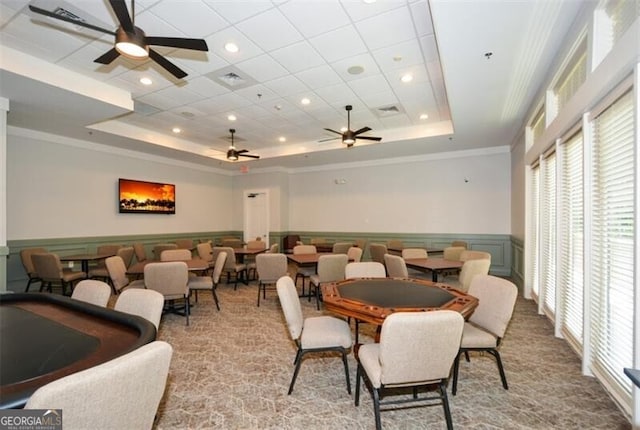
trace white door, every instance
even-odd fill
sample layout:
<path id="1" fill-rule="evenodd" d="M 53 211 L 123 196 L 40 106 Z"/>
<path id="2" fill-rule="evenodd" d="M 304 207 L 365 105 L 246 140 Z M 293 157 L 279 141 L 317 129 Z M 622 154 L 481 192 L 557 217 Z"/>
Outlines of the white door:
<path id="1" fill-rule="evenodd" d="M 268 190 L 258 190 L 256 191 L 245 191 L 244 196 L 244 241 L 254 240 L 257 237 L 261 237 L 268 246 L 269 242 L 269 199 Z"/>

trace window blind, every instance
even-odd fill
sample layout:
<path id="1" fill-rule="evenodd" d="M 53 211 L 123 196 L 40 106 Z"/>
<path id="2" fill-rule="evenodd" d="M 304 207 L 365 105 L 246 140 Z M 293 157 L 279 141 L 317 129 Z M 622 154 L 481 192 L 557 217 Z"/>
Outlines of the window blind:
<path id="1" fill-rule="evenodd" d="M 592 120 L 593 162 L 591 169 L 593 174 L 591 243 L 590 286 L 590 347 L 592 359 L 590 365 L 593 372 L 621 403 L 629 405 L 631 401 L 631 383 L 623 374 L 623 367 L 632 367 L 633 362 L 634 244 L 635 217 L 634 208 L 634 109 L 632 91 L 629 91 Z"/>
<path id="2" fill-rule="evenodd" d="M 614 46 L 616 42 L 620 39 L 635 20 L 639 13 L 640 7 L 640 2 L 633 0 L 608 0 L 605 10 L 611 21 L 611 32 L 609 36 L 611 39 L 611 46 Z"/>
<path id="3" fill-rule="evenodd" d="M 540 251 L 542 260 L 540 277 L 542 292 L 543 310 L 552 318 L 555 314 L 556 288 L 556 163 L 556 153 L 553 152 L 544 159 L 542 199 L 541 230 L 542 238 L 541 236 Z"/>
<path id="4" fill-rule="evenodd" d="M 545 110 L 544 105 L 539 112 L 535 116 L 531 124 L 532 136 L 532 142 L 536 142 L 540 136 L 541 136 L 545 129 Z"/>
<path id="5" fill-rule="evenodd" d="M 573 60 L 568 66 L 565 74 L 554 88 L 554 93 L 556 97 L 557 111 L 560 111 L 567 103 L 585 81 L 587 73 L 587 65 L 586 44 L 581 44 L 580 49 Z"/>
<path id="6" fill-rule="evenodd" d="M 533 297 L 537 300 L 539 293 L 539 287 L 538 283 L 539 279 L 538 248 L 539 214 L 538 210 L 539 206 L 539 187 L 540 165 L 538 164 L 531 168 L 530 182 L 529 213 L 531 222 L 528 227 L 527 243 L 528 251 L 528 255 L 530 272 L 527 274 Z"/>

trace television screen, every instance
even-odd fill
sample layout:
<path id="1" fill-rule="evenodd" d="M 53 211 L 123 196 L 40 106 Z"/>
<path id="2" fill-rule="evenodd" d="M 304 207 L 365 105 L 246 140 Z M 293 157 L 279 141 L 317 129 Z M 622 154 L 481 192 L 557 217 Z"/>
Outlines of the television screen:
<path id="1" fill-rule="evenodd" d="M 175 214 L 175 184 L 169 184 L 159 183 L 119 178 L 119 213 L 144 213 L 167 214 Z"/>

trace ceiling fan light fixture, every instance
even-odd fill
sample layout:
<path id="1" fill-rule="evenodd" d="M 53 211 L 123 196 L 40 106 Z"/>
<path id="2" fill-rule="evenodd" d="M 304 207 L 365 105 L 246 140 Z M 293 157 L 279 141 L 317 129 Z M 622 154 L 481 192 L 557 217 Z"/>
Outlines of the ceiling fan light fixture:
<path id="1" fill-rule="evenodd" d="M 137 60 L 147 58 L 149 55 L 148 47 L 145 42 L 145 36 L 144 32 L 136 27 L 134 33 L 129 33 L 120 28 L 119 27 L 116 33 L 116 39 L 115 48 L 120 54 L 126 57 Z"/>
<path id="2" fill-rule="evenodd" d="M 238 160 L 238 156 L 236 151 L 235 148 L 230 148 L 227 152 L 227 159 L 231 161 L 236 161 Z"/>
<path id="3" fill-rule="evenodd" d="M 343 143 L 348 145 L 349 146 L 354 144 L 355 142 L 355 137 L 354 133 L 350 130 L 347 130 L 343 135 L 343 139 L 342 141 Z"/>

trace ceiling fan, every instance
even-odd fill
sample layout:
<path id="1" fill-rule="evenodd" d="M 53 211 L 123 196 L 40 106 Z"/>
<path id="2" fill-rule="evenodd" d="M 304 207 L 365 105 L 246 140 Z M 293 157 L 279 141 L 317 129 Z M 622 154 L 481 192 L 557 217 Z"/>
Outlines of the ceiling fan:
<path id="1" fill-rule="evenodd" d="M 345 132 L 341 132 L 328 128 L 324 128 L 324 130 L 341 135 L 342 137 L 342 143 L 346 144 L 348 147 L 352 147 L 357 139 L 379 141 L 381 141 L 382 137 L 363 136 L 359 136 L 359 135 L 368 131 L 373 130 L 367 126 L 353 132 L 350 127 L 350 112 L 352 109 L 352 105 L 346 105 L 345 108 L 347 112 L 347 116 L 348 120 L 347 129 Z"/>
<path id="2" fill-rule="evenodd" d="M 120 24 L 116 32 L 86 23 L 83 19 L 53 12 L 29 4 L 29 9 L 36 13 L 108 34 L 113 35 L 115 39 L 114 47 L 93 61 L 103 64 L 109 64 L 120 55 L 133 59 L 145 59 L 149 57 L 178 79 L 184 78 L 188 74 L 160 54 L 149 47 L 149 45 L 154 45 L 202 51 L 209 51 L 205 40 L 201 39 L 165 37 L 148 37 L 143 30 L 134 25 L 135 13 L 134 0 L 131 0 L 131 17 L 128 12 L 125 0 L 108 0 Z"/>
<path id="3" fill-rule="evenodd" d="M 230 129 L 231 137 L 231 145 L 227 152 L 227 159 L 231 161 L 237 161 L 240 157 L 244 157 L 258 159 L 261 157 L 258 155 L 254 155 L 248 154 L 249 150 L 245 149 L 239 150 L 236 149 L 234 143 L 234 133 L 237 131 L 234 129 Z"/>

